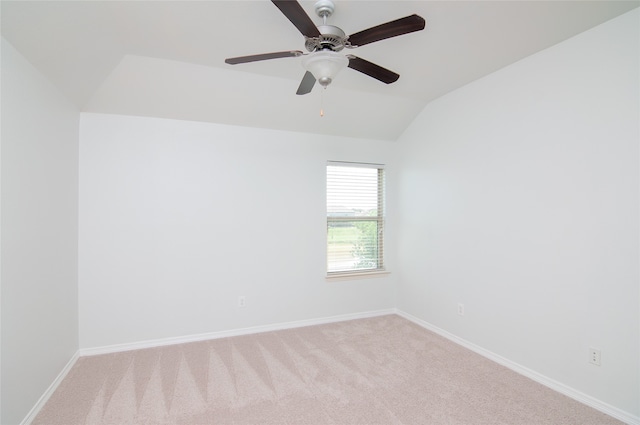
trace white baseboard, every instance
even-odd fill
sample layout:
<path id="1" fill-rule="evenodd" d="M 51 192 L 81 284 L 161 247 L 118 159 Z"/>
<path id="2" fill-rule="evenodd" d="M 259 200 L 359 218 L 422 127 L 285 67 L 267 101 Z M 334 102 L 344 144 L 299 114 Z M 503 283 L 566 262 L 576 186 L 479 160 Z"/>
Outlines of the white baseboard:
<path id="1" fill-rule="evenodd" d="M 35 418 L 42 408 L 46 403 L 79 358 L 79 352 L 76 352 L 64 367 L 52 383 L 43 394 L 37 402 L 29 412 L 20 424 L 21 425 L 29 425 Z"/>
<path id="2" fill-rule="evenodd" d="M 640 417 L 636 416 L 617 408 L 568 386 L 525 367 L 474 344 L 418 318 L 400 310 L 395 309 L 396 314 L 455 343 L 471 350 L 493 361 L 577 401 L 591 407 L 617 419 L 629 425 L 640 425 Z"/>
<path id="3" fill-rule="evenodd" d="M 156 347 L 215 339 L 288 329 L 338 322 L 357 319 L 374 317 L 392 314 L 397 314 L 395 309 L 380 310 L 364 312 L 319 318 L 288 322 L 222 331 L 184 336 L 166 338 L 98 347 L 80 349 L 79 354 L 81 357 L 105 354 Z"/>

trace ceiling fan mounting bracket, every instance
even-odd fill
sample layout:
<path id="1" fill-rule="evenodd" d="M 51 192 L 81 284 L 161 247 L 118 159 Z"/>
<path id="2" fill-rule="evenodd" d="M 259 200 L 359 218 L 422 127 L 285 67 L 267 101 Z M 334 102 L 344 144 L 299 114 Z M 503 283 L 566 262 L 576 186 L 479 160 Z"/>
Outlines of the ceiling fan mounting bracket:
<path id="1" fill-rule="evenodd" d="M 332 15 L 335 10 L 335 6 L 332 0 L 320 0 L 315 3 L 315 10 L 316 14 L 324 20 Z"/>

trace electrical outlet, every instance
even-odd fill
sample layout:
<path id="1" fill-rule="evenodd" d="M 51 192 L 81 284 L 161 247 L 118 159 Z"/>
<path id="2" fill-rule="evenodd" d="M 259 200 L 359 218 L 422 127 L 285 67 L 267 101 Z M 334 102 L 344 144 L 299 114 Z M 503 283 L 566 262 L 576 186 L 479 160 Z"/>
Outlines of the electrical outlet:
<path id="1" fill-rule="evenodd" d="M 460 303 L 458 303 L 457 308 L 458 315 L 463 316 L 464 316 L 464 304 Z"/>
<path id="2" fill-rule="evenodd" d="M 238 296 L 238 299 L 237 304 L 239 308 L 243 308 L 246 307 L 246 297 L 244 296 Z"/>
<path id="3" fill-rule="evenodd" d="M 589 363 L 599 366 L 601 365 L 601 351 L 597 349 L 590 347 L 589 350 Z"/>

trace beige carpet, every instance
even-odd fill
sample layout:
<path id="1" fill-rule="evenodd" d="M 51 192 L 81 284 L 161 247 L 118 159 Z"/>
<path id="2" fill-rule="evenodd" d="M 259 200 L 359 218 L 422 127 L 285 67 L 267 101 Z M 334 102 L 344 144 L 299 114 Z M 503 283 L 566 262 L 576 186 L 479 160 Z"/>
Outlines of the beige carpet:
<path id="1" fill-rule="evenodd" d="M 184 425 L 217 424 L 435 424 L 510 424 L 563 424 L 590 425 L 617 424 L 621 422 L 540 385 L 395 315 L 374 318 L 120 353 L 80 358 L 34 421 L 32 425 L 123 424 L 161 424 Z"/>

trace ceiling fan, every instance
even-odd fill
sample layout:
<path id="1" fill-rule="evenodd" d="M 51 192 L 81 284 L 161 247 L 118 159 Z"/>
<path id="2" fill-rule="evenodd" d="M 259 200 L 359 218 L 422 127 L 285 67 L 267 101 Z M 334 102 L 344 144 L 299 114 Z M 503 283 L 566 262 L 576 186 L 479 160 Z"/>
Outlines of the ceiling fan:
<path id="1" fill-rule="evenodd" d="M 296 93 L 302 95 L 309 93 L 317 81 L 325 88 L 331 83 L 337 73 L 346 67 L 353 69 L 387 84 L 397 81 L 399 74 L 366 60 L 350 54 L 345 55 L 340 53 L 344 48 L 351 49 L 385 39 L 425 29 L 425 19 L 415 14 L 392 21 L 346 36 L 345 32 L 337 26 L 327 25 L 326 20 L 333 14 L 335 7 L 331 0 L 320 0 L 315 3 L 315 12 L 323 21 L 322 25 L 316 26 L 297 0 L 270 0 L 293 24 L 304 36 L 307 53 L 298 50 L 284 51 L 237 57 L 227 58 L 225 62 L 232 65 L 250 62 L 282 58 L 305 56 L 302 60 L 306 71 Z"/>

